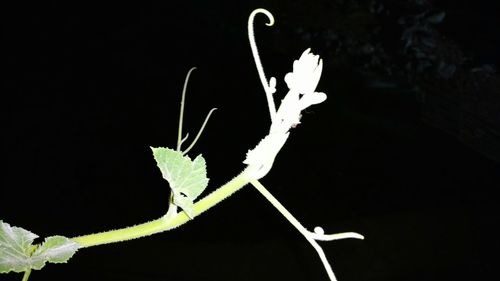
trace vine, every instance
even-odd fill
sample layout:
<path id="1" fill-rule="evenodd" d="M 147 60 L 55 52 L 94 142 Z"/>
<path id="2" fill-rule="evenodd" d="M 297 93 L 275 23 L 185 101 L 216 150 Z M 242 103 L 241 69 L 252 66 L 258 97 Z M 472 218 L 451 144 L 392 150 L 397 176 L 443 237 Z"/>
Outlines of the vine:
<path id="1" fill-rule="evenodd" d="M 209 111 L 199 131 L 190 145 L 182 152 L 182 145 L 189 135 L 182 136 L 185 96 L 188 82 L 194 68 L 190 69 L 185 79 L 180 108 L 176 150 L 164 147 L 152 148 L 153 155 L 164 179 L 168 181 L 171 189 L 168 212 L 161 217 L 152 221 L 125 228 L 70 238 L 59 236 L 48 237 L 40 244 L 32 244 L 37 236 L 29 231 L 0 221 L 0 273 L 17 272 L 24 272 L 23 281 L 28 280 L 32 269 L 39 270 L 47 263 L 65 263 L 80 249 L 111 243 L 121 242 L 163 232 L 178 227 L 200 215 L 249 183 L 255 187 L 306 239 L 316 251 L 330 279 L 334 281 L 336 278 L 323 250 L 317 241 L 329 241 L 350 238 L 363 239 L 362 235 L 352 232 L 333 234 L 325 234 L 323 228 L 317 226 L 313 232 L 307 230 L 259 181 L 271 170 L 275 158 L 288 139 L 291 129 L 300 123 L 301 112 L 312 105 L 321 103 L 326 100 L 326 94 L 316 90 L 322 71 L 322 60 L 307 49 L 293 64 L 293 71 L 287 74 L 284 79 L 289 90 L 281 102 L 279 108 L 275 107 L 273 95 L 276 91 L 276 79 L 272 77 L 267 80 L 258 52 L 253 26 L 255 16 L 261 13 L 268 17 L 268 26 L 274 25 L 274 16 L 266 9 L 256 9 L 250 14 L 248 22 L 248 34 L 252 52 L 260 79 L 266 95 L 271 121 L 269 132 L 253 149 L 249 150 L 244 161 L 247 166 L 240 174 L 205 197 L 196 201 L 208 184 L 205 160 L 201 154 L 192 159 L 187 154 L 198 140 L 215 108 Z"/>

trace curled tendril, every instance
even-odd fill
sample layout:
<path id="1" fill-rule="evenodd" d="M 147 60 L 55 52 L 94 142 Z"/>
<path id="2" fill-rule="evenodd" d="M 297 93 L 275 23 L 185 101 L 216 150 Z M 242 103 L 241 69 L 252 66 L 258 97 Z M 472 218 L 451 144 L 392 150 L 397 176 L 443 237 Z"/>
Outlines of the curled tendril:
<path id="1" fill-rule="evenodd" d="M 326 234 L 321 226 L 316 227 L 313 232 L 307 230 L 258 180 L 266 175 L 270 170 L 276 156 L 287 140 L 290 128 L 299 123 L 301 111 L 313 104 L 321 103 L 326 99 L 326 95 L 315 91 L 322 72 L 322 61 L 319 56 L 310 53 L 310 49 L 305 50 L 299 59 L 293 62 L 293 71 L 285 76 L 285 81 L 290 90 L 281 103 L 277 111 L 275 106 L 273 96 L 276 90 L 276 79 L 272 76 L 268 82 L 264 72 L 255 41 L 253 25 L 255 16 L 259 13 L 264 13 L 270 21 L 265 25 L 270 26 L 274 24 L 274 18 L 270 12 L 264 9 L 256 9 L 250 14 L 248 22 L 248 33 L 251 49 L 261 82 L 265 91 L 272 122 L 269 134 L 252 150 L 248 151 L 247 156 L 243 163 L 248 164 L 247 171 L 250 178 L 250 182 L 307 240 L 316 251 L 331 281 L 337 280 L 328 260 L 318 241 L 330 241 L 348 238 L 365 239 L 362 235 L 352 232 L 333 234 Z"/>
<path id="2" fill-rule="evenodd" d="M 257 69 L 260 79 L 265 91 L 270 113 L 271 121 L 275 119 L 276 112 L 276 108 L 274 103 L 273 94 L 276 90 L 276 79 L 272 76 L 269 81 L 268 81 L 265 75 L 263 67 L 260 58 L 258 50 L 255 39 L 254 30 L 253 25 L 255 16 L 260 13 L 266 15 L 269 21 L 266 25 L 271 27 L 275 21 L 273 15 L 268 11 L 262 8 L 258 8 L 251 13 L 248 20 L 248 35 L 252 52 Z"/>
<path id="3" fill-rule="evenodd" d="M 310 232 L 308 231 L 310 237 L 314 239 L 314 240 L 323 241 L 330 241 L 351 238 L 364 240 L 364 236 L 358 233 L 354 232 L 350 232 L 331 234 L 324 234 L 324 229 L 318 226 L 314 228 L 314 232 Z"/>

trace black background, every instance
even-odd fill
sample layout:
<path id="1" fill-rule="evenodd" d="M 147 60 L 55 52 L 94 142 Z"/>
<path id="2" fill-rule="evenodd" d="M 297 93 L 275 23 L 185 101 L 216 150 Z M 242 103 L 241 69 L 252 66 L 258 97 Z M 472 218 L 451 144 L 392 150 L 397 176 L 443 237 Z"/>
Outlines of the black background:
<path id="1" fill-rule="evenodd" d="M 270 124 L 264 95 L 249 48 L 246 30 L 247 17 L 254 8 L 265 7 L 275 14 L 276 26 L 267 28 L 262 14 L 256 18 L 256 38 L 267 75 L 278 78 L 278 94 L 286 91 L 283 77 L 304 49 L 311 47 L 283 31 L 281 19 L 290 27 L 300 27 L 304 12 L 312 13 L 313 9 L 300 9 L 300 1 L 165 1 L 161 3 L 109 4 L 23 4 L 2 9 L 2 92 L 0 106 L 2 125 L 2 157 L 0 218 L 12 225 L 23 227 L 43 237 L 56 234 L 74 236 L 132 225 L 159 217 L 166 211 L 169 189 L 155 165 L 149 146 L 175 146 L 180 95 L 185 75 L 191 66 L 197 66 L 188 88 L 184 129 L 193 137 L 211 107 L 218 107 L 191 156 L 201 153 L 207 159 L 210 191 L 226 182 L 243 168 L 245 153 L 265 135 Z M 364 89 L 355 76 L 330 68 L 329 57 L 324 59 L 323 77 L 317 89 L 328 94 L 327 102 L 309 108 L 275 162 L 273 169 L 261 182 L 308 228 L 321 224 L 327 232 L 355 231 L 366 235 L 365 241 L 346 240 L 322 244 L 339 280 L 492 280 L 499 250 L 496 188 L 500 182 L 499 165 L 442 132 L 421 122 L 418 102 L 411 96 L 392 94 L 383 95 Z M 328 280 L 317 255 L 305 240 L 256 190 L 248 186 L 202 216 L 174 231 L 128 242 L 85 249 L 77 253 L 67 265 L 52 265 L 31 274 L 34 280 Z M 475 21 L 465 29 L 463 21 L 451 16 L 449 30 L 458 42 L 486 55 L 494 53 L 482 32 L 491 32 L 491 22 Z M 470 14 L 478 18 L 493 14 L 479 0 Z M 0 275 L 1 280 L 18 280 L 22 274 Z"/>

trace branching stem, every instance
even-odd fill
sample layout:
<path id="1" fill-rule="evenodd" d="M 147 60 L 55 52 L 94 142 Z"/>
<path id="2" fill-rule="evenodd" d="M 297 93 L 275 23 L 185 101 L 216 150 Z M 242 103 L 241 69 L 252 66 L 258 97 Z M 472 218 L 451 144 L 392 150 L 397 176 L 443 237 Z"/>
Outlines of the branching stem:
<path id="1" fill-rule="evenodd" d="M 249 181 L 282 215 L 302 234 L 313 247 L 318 254 L 329 277 L 331 281 L 335 281 L 337 280 L 321 246 L 316 242 L 316 238 L 327 238 L 325 239 L 317 239 L 320 240 L 333 240 L 347 238 L 354 238 L 363 239 L 363 236 L 359 234 L 350 232 L 351 233 L 342 233 L 330 235 L 325 235 L 321 233 L 313 233 L 308 231 L 267 189 L 257 180 L 253 179 Z M 331 237 L 335 237 L 335 239 L 330 239 Z"/>

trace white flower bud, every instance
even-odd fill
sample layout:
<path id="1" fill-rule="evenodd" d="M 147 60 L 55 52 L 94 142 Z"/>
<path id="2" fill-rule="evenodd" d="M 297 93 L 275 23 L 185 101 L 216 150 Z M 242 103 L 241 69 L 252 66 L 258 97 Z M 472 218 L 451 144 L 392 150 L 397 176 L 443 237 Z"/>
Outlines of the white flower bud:
<path id="1" fill-rule="evenodd" d="M 299 60 L 295 60 L 293 64 L 293 72 L 286 74 L 285 81 L 289 89 L 298 93 L 303 94 L 313 93 L 315 90 L 319 81 L 322 71 L 322 61 L 318 55 L 314 55 L 310 53 L 310 49 L 306 49 L 302 54 Z"/>
<path id="2" fill-rule="evenodd" d="M 309 48 L 302 53 L 300 59 L 293 62 L 293 72 L 287 74 L 285 78 L 289 91 L 283 99 L 272 121 L 269 133 L 253 150 L 248 151 L 247 156 L 244 162 L 252 168 L 252 176 L 257 179 L 261 178 L 267 174 L 271 168 L 275 158 L 286 141 L 289 134 L 289 130 L 300 123 L 301 111 L 314 104 L 320 103 L 326 100 L 326 93 L 315 92 L 322 70 L 322 60 L 316 55 L 311 54 Z M 276 81 L 273 76 L 269 82 L 268 86 L 273 94 L 275 90 Z"/>

